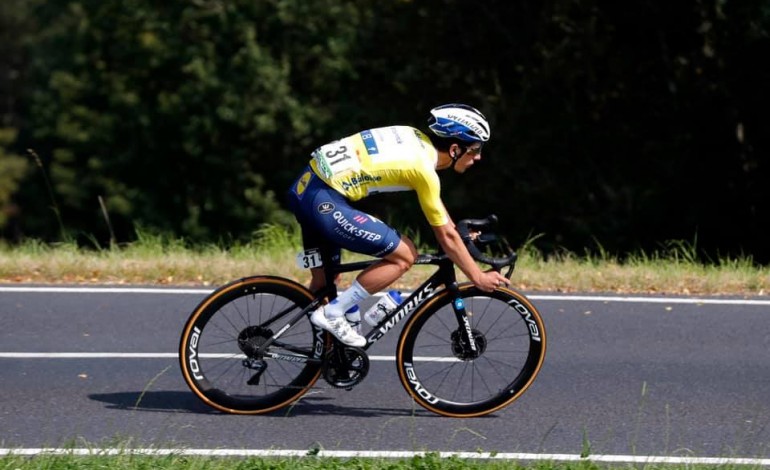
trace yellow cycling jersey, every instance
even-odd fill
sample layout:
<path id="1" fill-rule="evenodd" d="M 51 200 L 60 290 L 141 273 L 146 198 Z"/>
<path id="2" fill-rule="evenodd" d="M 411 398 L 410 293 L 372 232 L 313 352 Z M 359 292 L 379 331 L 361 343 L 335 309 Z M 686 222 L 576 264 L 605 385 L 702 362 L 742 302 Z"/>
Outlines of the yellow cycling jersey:
<path id="1" fill-rule="evenodd" d="M 317 149 L 313 152 L 310 164 L 314 172 L 330 186 L 350 200 L 355 201 L 375 193 L 396 191 L 415 190 L 421 207 L 430 225 L 435 226 L 446 225 L 449 221 L 449 217 L 440 197 L 440 181 L 435 169 L 438 157 L 437 152 L 426 135 L 417 129 L 406 126 L 391 126 L 363 131 L 325 145 Z"/>

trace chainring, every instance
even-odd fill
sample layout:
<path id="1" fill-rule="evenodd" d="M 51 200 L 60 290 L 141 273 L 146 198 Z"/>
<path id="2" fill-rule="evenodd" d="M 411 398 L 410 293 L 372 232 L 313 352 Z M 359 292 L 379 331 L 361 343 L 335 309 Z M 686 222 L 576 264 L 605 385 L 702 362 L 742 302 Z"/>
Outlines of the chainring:
<path id="1" fill-rule="evenodd" d="M 369 369 L 369 358 L 365 351 L 357 347 L 347 346 L 335 345 L 328 354 L 326 367 L 323 375 L 325 380 L 332 386 L 336 388 L 343 388 L 349 390 L 362 381 L 368 373 Z"/>

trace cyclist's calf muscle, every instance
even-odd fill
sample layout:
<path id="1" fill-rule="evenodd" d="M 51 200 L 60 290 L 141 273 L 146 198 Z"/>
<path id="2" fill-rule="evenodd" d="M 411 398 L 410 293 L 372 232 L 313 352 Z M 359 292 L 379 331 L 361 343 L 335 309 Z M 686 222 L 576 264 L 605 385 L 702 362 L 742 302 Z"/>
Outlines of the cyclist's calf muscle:
<path id="1" fill-rule="evenodd" d="M 360 273 L 357 279 L 368 293 L 373 294 L 385 289 L 402 276 L 413 266 L 418 254 L 415 244 L 408 238 L 402 235 L 401 241 L 395 250 L 382 258 L 380 262 L 374 264 Z M 311 268 L 310 292 L 317 292 L 327 285 L 324 268 Z M 339 283 L 340 275 L 335 276 L 335 283 Z"/>
<path id="2" fill-rule="evenodd" d="M 365 290 L 371 294 L 378 292 L 386 288 L 406 273 L 414 264 L 418 255 L 414 242 L 402 235 L 401 240 L 395 251 L 387 255 L 379 262 L 365 269 L 357 278 L 359 282 Z"/>

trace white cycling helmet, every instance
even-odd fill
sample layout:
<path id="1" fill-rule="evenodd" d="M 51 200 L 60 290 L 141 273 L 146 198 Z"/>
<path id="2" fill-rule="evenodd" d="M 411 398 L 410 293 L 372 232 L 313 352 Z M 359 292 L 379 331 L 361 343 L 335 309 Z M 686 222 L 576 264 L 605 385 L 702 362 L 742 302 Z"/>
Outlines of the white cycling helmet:
<path id="1" fill-rule="evenodd" d="M 430 111 L 431 115 L 428 121 L 430 130 L 440 137 L 446 137 L 456 138 L 466 142 L 485 142 L 489 140 L 491 134 L 489 124 L 483 114 L 473 107 L 467 105 L 454 103 L 436 107 Z"/>

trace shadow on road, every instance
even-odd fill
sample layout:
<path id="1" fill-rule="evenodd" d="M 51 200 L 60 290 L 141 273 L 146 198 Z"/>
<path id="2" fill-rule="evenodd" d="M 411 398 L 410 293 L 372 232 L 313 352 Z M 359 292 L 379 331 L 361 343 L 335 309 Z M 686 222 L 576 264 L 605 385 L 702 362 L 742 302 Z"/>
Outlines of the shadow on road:
<path id="1" fill-rule="evenodd" d="M 205 413 L 218 413 L 206 405 L 189 392 L 177 391 L 154 391 L 144 392 L 138 391 L 136 392 L 127 392 L 96 394 L 88 395 L 91 400 L 106 403 L 108 408 L 113 409 L 137 411 L 171 412 Z"/>
<path id="2" fill-rule="evenodd" d="M 180 391 L 144 391 L 115 393 L 95 394 L 88 395 L 90 399 L 105 403 L 111 409 L 134 411 L 205 414 L 224 414 L 206 405 L 190 392 Z M 410 416 L 423 417 L 440 417 L 435 414 L 422 409 L 361 407 L 355 408 L 337 406 L 328 402 L 334 397 L 324 397 L 316 395 L 310 395 L 302 398 L 294 404 L 264 416 L 286 417 L 324 415 L 336 415 L 354 417 Z"/>

